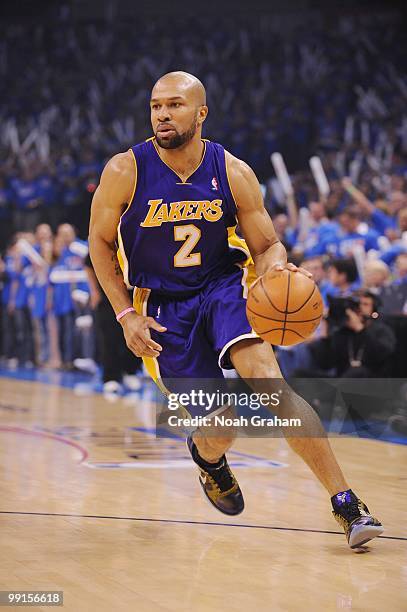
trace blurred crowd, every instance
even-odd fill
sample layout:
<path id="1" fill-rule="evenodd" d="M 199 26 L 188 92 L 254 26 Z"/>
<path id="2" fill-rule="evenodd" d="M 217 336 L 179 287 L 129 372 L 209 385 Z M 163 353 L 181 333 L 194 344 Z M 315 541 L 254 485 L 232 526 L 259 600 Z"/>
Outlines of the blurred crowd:
<path id="1" fill-rule="evenodd" d="M 73 19 L 68 6 L 57 3 L 48 18 L 36 23 L 24 22 L 4 24 L 0 46 L 0 76 L 5 93 L 0 104 L 0 244 L 8 231 L 31 230 L 43 219 L 54 227 L 63 221 L 75 224 L 81 237 L 86 239 L 86 212 L 100 172 L 108 156 L 150 136 L 149 115 L 149 95 L 155 80 L 169 70 L 182 69 L 198 75 L 207 88 L 210 112 L 205 127 L 205 136 L 222 144 L 237 156 L 247 161 L 265 184 L 272 173 L 270 153 L 281 151 L 291 173 L 306 169 L 309 156 L 318 151 L 328 157 L 333 176 L 343 176 L 351 165 L 356 174 L 363 156 L 375 167 L 379 164 L 401 173 L 406 166 L 407 122 L 404 111 L 407 92 L 407 81 L 403 69 L 406 41 L 400 14 L 394 9 L 336 16 L 327 11 L 220 18 L 214 16 L 182 17 L 137 15 L 137 19 L 101 18 L 90 22 Z M 303 206 L 309 199 L 306 176 L 300 172 L 297 180 Z"/>
<path id="2" fill-rule="evenodd" d="M 332 16 L 328 11 L 221 19 L 138 15 L 136 21 L 116 19 L 114 13 L 92 22 L 74 20 L 68 6 L 59 5 L 40 23 L 8 23 L 0 42 L 0 77 L 7 95 L 0 103 L 0 264 L 2 283 L 2 358 L 9 367 L 19 364 L 94 370 L 103 352 L 95 326 L 101 295 L 86 259 L 89 209 L 104 164 L 110 156 L 150 136 L 148 105 L 151 86 L 162 73 L 179 68 L 196 74 L 206 85 L 210 112 L 203 133 L 249 163 L 260 178 L 267 208 L 291 259 L 311 269 L 325 299 L 328 322 L 318 330 L 318 344 L 284 352 L 279 357 L 286 371 L 319 372 L 324 363 L 333 372 L 349 374 L 350 362 L 362 363 L 370 351 L 344 338 L 344 363 L 330 363 L 326 351 L 341 353 L 332 344 L 333 334 L 348 329 L 362 336 L 386 337 L 382 344 L 374 347 L 388 364 L 390 354 L 396 357 L 407 311 L 407 119 L 404 112 L 407 95 L 407 75 L 402 71 L 406 45 L 401 16 L 396 9 Z M 291 177 L 295 194 L 287 198 L 272 170 L 270 154 L 281 151 Z M 354 299 L 359 305 L 346 304 L 347 318 L 339 330 L 329 324 L 330 297 Z M 309 156 L 319 154 L 329 182 L 329 193 L 321 193 L 308 166 Z M 376 376 L 386 370 L 376 363 L 363 373 Z M 381 335 L 377 325 L 385 325 L 385 316 L 391 329 Z"/>
<path id="3" fill-rule="evenodd" d="M 58 226 L 55 235 L 49 224 L 43 223 L 35 227 L 35 232 L 18 232 L 12 239 L 4 255 L 0 260 L 0 311 L 1 315 L 0 358 L 5 367 L 12 370 L 21 367 L 30 369 L 35 367 L 57 369 L 64 371 L 82 371 L 96 375 L 101 364 L 104 387 L 107 392 L 116 393 L 121 391 L 123 382 L 132 391 L 140 386 L 135 374 L 141 363 L 126 347 L 120 326 L 116 323 L 113 311 L 98 283 L 89 258 L 87 242 L 79 239 L 72 225 L 66 223 Z"/>

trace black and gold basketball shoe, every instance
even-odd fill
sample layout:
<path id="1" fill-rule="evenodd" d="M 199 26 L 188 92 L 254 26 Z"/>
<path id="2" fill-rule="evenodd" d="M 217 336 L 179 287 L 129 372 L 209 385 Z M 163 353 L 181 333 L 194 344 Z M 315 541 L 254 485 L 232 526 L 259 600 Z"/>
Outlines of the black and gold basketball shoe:
<path id="1" fill-rule="evenodd" d="M 237 481 L 229 467 L 225 455 L 216 463 L 212 464 L 205 461 L 201 458 L 191 436 L 187 437 L 187 446 L 191 454 L 193 460 L 197 465 L 200 471 L 199 480 L 203 490 L 210 503 L 221 512 L 228 515 L 236 515 L 241 513 L 244 508 L 244 501 L 243 496 Z"/>
<path id="2" fill-rule="evenodd" d="M 379 536 L 383 531 L 383 527 L 379 521 L 371 515 L 366 505 L 354 494 L 352 490 L 348 490 L 339 493 L 332 497 L 331 501 L 333 508 L 333 514 L 338 523 L 344 528 L 348 543 L 351 549 L 356 549 L 375 537 Z"/>

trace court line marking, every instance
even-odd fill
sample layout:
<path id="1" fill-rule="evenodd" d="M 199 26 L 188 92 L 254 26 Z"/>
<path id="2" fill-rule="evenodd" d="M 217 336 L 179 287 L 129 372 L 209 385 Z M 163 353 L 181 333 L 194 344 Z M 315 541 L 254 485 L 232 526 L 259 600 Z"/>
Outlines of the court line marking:
<path id="1" fill-rule="evenodd" d="M 96 468 L 101 467 L 111 468 L 123 466 L 128 468 L 132 467 L 137 469 L 152 468 L 164 469 L 166 467 L 170 467 L 183 468 L 188 466 L 182 465 L 177 465 L 177 460 L 172 460 L 174 463 L 169 464 L 171 460 L 162 461 L 151 465 L 141 461 L 137 462 L 99 462 L 91 462 L 85 461 L 90 457 L 87 449 L 76 442 L 60 435 L 42 431 L 26 429 L 21 427 L 13 426 L 0 426 L 0 433 L 15 433 L 15 434 L 46 438 L 68 445 L 78 450 L 81 454 L 78 464 L 82 464 L 87 467 Z M 253 459 L 262 465 L 244 466 L 239 467 L 257 468 L 262 467 L 288 467 L 288 464 L 283 463 L 249 454 L 236 451 L 230 451 L 230 453 L 243 457 Z M 139 431 L 142 433 L 153 433 L 144 428 L 131 427 L 130 429 Z M 232 460 L 231 464 L 236 466 L 237 462 Z M 193 465 L 189 458 L 187 464 Z M 162 465 L 166 462 L 169 465 Z M 180 442 L 184 442 L 179 438 Z"/>
<path id="2" fill-rule="evenodd" d="M 0 510 L 0 514 L 5 514 L 29 516 L 44 516 L 49 517 L 53 516 L 57 517 L 101 519 L 118 520 L 140 522 L 152 522 L 168 524 L 202 525 L 211 526 L 236 527 L 255 529 L 301 532 L 306 533 L 316 533 L 338 535 L 344 535 L 343 532 L 324 530 L 300 528 L 244 524 L 228 523 L 205 521 L 200 521 L 173 519 L 162 519 L 156 518 L 134 517 L 113 516 L 105 515 L 93 515 L 66 513 L 27 512 L 21 511 L 6 511 Z M 407 537 L 395 536 L 378 536 L 378 538 L 392 540 L 407 541 Z"/>
<path id="3" fill-rule="evenodd" d="M 83 463 L 87 459 L 89 455 L 87 450 L 83 447 L 77 443 L 64 437 L 58 435 L 40 431 L 26 429 L 24 428 L 12 426 L 0 426 L 0 432 L 9 433 L 15 433 L 21 435 L 27 435 L 29 436 L 46 438 L 65 444 L 74 448 L 80 452 L 81 456 L 78 463 Z"/>
<path id="4" fill-rule="evenodd" d="M 68 377 L 73 377 L 78 375 L 69 372 L 61 373 L 54 371 L 49 372 L 36 369 L 32 370 L 26 370 L 19 368 L 15 371 L 11 371 L 3 367 L 0 367 L 0 379 L 13 380 L 43 384 L 59 388 L 69 389 L 75 393 L 75 386 L 82 384 L 91 385 L 89 395 L 102 395 L 102 389 L 95 389 L 95 382 L 90 375 L 77 376 L 78 380 L 67 380 Z M 396 433 L 386 433 L 384 438 L 368 436 L 362 437 L 360 439 L 366 439 L 388 444 L 407 445 L 407 437 L 403 435 L 398 435 Z M 355 437 L 344 434 L 332 436 L 335 437 L 344 438 Z M 152 382 L 148 379 L 144 378 L 144 384 Z M 121 400 L 127 396 L 121 396 Z M 49 380 L 52 376 L 53 380 Z"/>

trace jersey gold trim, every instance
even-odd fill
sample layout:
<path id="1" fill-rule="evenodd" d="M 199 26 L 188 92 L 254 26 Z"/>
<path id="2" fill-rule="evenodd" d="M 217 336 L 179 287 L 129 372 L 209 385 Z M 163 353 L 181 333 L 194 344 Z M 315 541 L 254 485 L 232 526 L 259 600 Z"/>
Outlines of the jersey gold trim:
<path id="1" fill-rule="evenodd" d="M 159 158 L 162 162 L 164 164 L 182 181 L 178 184 L 183 184 L 187 183 L 188 179 L 195 174 L 202 164 L 205 158 L 207 148 L 206 144 L 207 140 L 205 139 L 200 139 L 204 144 L 204 148 L 202 156 L 200 161 L 197 167 L 193 171 L 185 180 L 168 164 L 163 160 L 159 152 L 155 137 L 154 136 L 151 140 L 155 150 Z"/>
<path id="2" fill-rule="evenodd" d="M 237 225 L 233 226 L 227 227 L 228 236 L 228 240 L 229 248 L 238 250 L 242 252 L 246 255 L 246 260 L 242 263 L 242 267 L 253 265 L 253 261 L 250 252 L 246 243 L 244 239 L 240 237 L 236 234 L 236 229 Z"/>
<path id="3" fill-rule="evenodd" d="M 225 167 L 226 175 L 228 183 L 229 189 L 231 193 L 236 209 L 237 211 L 238 209 L 237 202 L 232 188 L 230 179 L 229 175 L 227 158 L 226 155 L 226 150 L 224 150 L 225 160 Z"/>
<path id="4" fill-rule="evenodd" d="M 130 206 L 133 200 L 135 193 L 137 184 L 138 176 L 138 172 L 137 161 L 134 153 L 132 149 L 130 149 L 133 159 L 135 167 L 135 179 L 132 194 L 130 200 L 126 209 L 124 212 L 126 212 Z"/>
<path id="5" fill-rule="evenodd" d="M 117 257 L 122 271 L 125 284 L 130 289 L 131 287 L 128 276 L 129 270 L 129 266 L 124 247 L 120 230 L 121 225 L 121 221 L 124 215 L 129 209 L 133 202 L 134 197 L 136 189 L 138 177 L 138 173 L 137 162 L 135 155 L 132 149 L 128 149 L 131 151 L 133 159 L 135 166 L 135 179 L 132 194 L 127 206 L 121 215 L 119 221 L 117 229 L 118 246 L 117 253 Z"/>

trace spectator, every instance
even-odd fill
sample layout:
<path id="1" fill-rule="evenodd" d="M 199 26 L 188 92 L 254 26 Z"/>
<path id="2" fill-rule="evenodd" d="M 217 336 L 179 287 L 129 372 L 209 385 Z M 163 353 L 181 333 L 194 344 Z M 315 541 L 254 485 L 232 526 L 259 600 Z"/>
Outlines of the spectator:
<path id="1" fill-rule="evenodd" d="M 16 357 L 19 366 L 32 368 L 34 364 L 34 352 L 33 333 L 29 305 L 29 298 L 32 285 L 32 267 L 31 263 L 27 257 L 20 252 L 18 241 L 12 255 L 14 260 L 13 264 L 14 270 L 13 278 L 10 290 L 8 306 L 8 312 L 12 314 L 14 322 L 15 332 Z M 21 238 L 28 239 L 33 242 L 35 236 L 27 234 L 21 234 Z"/>
<path id="2" fill-rule="evenodd" d="M 358 276 L 356 266 L 354 260 L 350 259 L 336 259 L 331 262 L 328 269 L 328 281 L 321 289 L 321 293 L 325 303 L 327 303 L 327 296 L 329 295 L 333 297 L 341 297 L 350 295 L 357 286 L 358 282 Z"/>
<path id="3" fill-rule="evenodd" d="M 33 231 L 35 227 L 41 220 L 41 213 L 44 202 L 41 187 L 34 170 L 33 166 L 28 165 L 21 171 L 21 177 L 15 177 L 11 182 L 13 193 L 12 197 L 15 203 L 14 222 L 14 227 L 21 231 Z"/>
<path id="4" fill-rule="evenodd" d="M 2 348 L 1 353 L 9 367 L 15 367 L 18 365 L 16 353 L 15 328 L 14 309 L 14 302 L 12 302 L 12 294 L 11 290 L 14 282 L 17 276 L 16 261 L 16 240 L 13 240 L 7 249 L 2 270 L 3 287 L 1 296 L 2 302 Z"/>
<path id="5" fill-rule="evenodd" d="M 369 230 L 365 233 L 361 233 L 359 227 L 361 220 L 360 212 L 355 208 L 348 207 L 344 209 L 337 214 L 337 219 L 339 223 L 339 229 L 336 233 L 328 235 L 321 240 L 320 254 L 329 254 L 335 257 L 352 257 L 355 251 L 355 247 L 360 246 L 367 253 L 370 249 L 379 250 L 378 239 L 379 234 L 373 230 Z"/>
<path id="6" fill-rule="evenodd" d="M 407 205 L 406 195 L 400 191 L 391 191 L 389 202 L 384 204 L 386 210 L 382 210 L 379 206 L 375 206 L 362 192 L 354 186 L 349 178 L 346 177 L 341 180 L 343 186 L 359 206 L 362 212 L 369 218 L 373 228 L 381 235 L 385 235 L 388 230 L 392 230 L 397 228 L 397 215 L 401 209 Z"/>
<path id="7" fill-rule="evenodd" d="M 334 368 L 337 376 L 347 378 L 358 378 L 381 377 L 391 374 L 389 370 L 389 359 L 394 353 L 396 346 L 396 338 L 391 328 L 383 322 L 377 321 L 376 300 L 374 295 L 367 291 L 363 291 L 355 295 L 360 304 L 355 308 L 347 307 L 344 321 L 334 333 L 328 333 L 327 337 L 311 343 L 310 348 L 313 357 L 318 367 L 322 370 Z"/>
<path id="8" fill-rule="evenodd" d="M 71 283 L 66 280 L 62 280 L 67 276 L 62 273 L 70 271 L 66 259 L 67 251 L 63 237 L 61 234 L 55 238 L 54 247 L 54 262 L 52 267 L 50 276 L 52 288 L 52 310 L 57 322 L 59 352 L 60 354 L 63 368 L 69 370 L 73 369 L 75 324 L 74 307 L 71 292 Z"/>
<path id="9" fill-rule="evenodd" d="M 366 261 L 363 271 L 363 285 L 373 294 L 379 295 L 384 287 L 389 283 L 390 275 L 390 269 L 383 261 L 379 260 Z"/>
<path id="10" fill-rule="evenodd" d="M 398 221 L 398 229 L 387 230 L 386 235 L 390 241 L 389 246 L 386 251 L 382 253 L 381 258 L 387 265 L 392 265 L 399 254 L 407 252 L 407 208 L 402 208 L 397 215 Z"/>
<path id="11" fill-rule="evenodd" d="M 285 246 L 287 250 L 291 250 L 292 247 L 295 241 L 295 230 L 289 226 L 289 220 L 287 214 L 281 213 L 275 216 L 273 220 L 276 233 L 278 237 Z"/>
<path id="12" fill-rule="evenodd" d="M 324 203 L 320 201 L 311 201 L 309 205 L 309 214 L 304 218 L 304 213 L 302 210 L 303 228 L 300 221 L 299 233 L 295 247 L 295 251 L 299 250 L 307 258 L 320 254 L 321 244 L 328 241 L 330 237 L 334 236 L 338 229 L 337 224 L 329 221 L 326 215 L 326 208 Z"/>
<path id="13" fill-rule="evenodd" d="M 84 271 L 90 202 L 106 157 L 150 136 L 146 111 L 151 83 L 163 73 L 177 66 L 197 74 L 206 85 L 211 112 L 205 125 L 206 136 L 220 142 L 233 153 L 249 162 L 269 189 L 267 196 L 277 233 L 293 257 L 305 258 L 305 265 L 313 271 L 325 300 L 327 295 L 346 296 L 357 286 L 356 267 L 348 259 L 358 251 L 358 267 L 369 250 L 377 251 L 396 278 L 389 286 L 386 268 L 378 262 L 365 262 L 365 283 L 382 296 L 385 312 L 402 313 L 405 308 L 404 258 L 399 256 L 407 251 L 407 206 L 406 202 L 407 138 L 402 87 L 405 77 L 402 71 L 404 35 L 399 10 L 386 11 L 386 36 L 380 16 L 363 10 L 354 15 L 337 12 L 337 28 L 326 37 L 333 11 L 321 11 L 284 27 L 284 15 L 263 16 L 260 28 L 254 18 L 232 15 L 227 22 L 218 21 L 215 29 L 213 17 L 185 21 L 175 40 L 167 37 L 168 19 L 162 16 L 153 21 L 140 13 L 135 21 L 120 18 L 121 4 L 113 21 L 77 21 L 67 8 L 61 20 L 59 11 L 49 12 L 34 28 L 29 20 L 15 28 L 3 23 L 2 84 L 11 93 L 0 104 L 0 251 L 15 231 L 32 230 L 37 223 L 34 248 L 47 263 L 40 268 L 10 247 L 5 254 L 3 277 L 3 351 L 10 360 L 16 357 L 15 322 L 15 297 L 26 292 L 28 313 L 35 330 L 37 361 L 42 364 L 48 355 L 50 324 L 46 303 L 50 296 L 58 311 L 61 348 L 66 364 L 94 357 L 93 328 L 74 324 L 92 321 L 89 301 L 94 302 L 87 280 L 50 283 L 46 270 L 80 274 Z M 269 158 L 273 151 L 281 151 L 292 179 L 294 197 L 285 199 L 271 173 Z M 319 154 L 329 182 L 330 193 L 322 198 L 308 167 L 309 156 Z M 165 54 L 154 54 L 154 40 L 165 40 Z M 334 257 L 326 279 L 322 258 Z M 56 261 L 49 260 L 56 228 Z"/>
<path id="14" fill-rule="evenodd" d="M 6 180 L 0 173 L 0 253 L 2 253 L 7 243 L 7 240 L 10 234 L 10 230 L 12 223 L 11 194 L 11 190 L 7 186 Z"/>
<path id="15" fill-rule="evenodd" d="M 308 257 L 301 262 L 301 266 L 310 272 L 319 289 L 324 300 L 326 300 L 326 294 L 330 291 L 335 293 L 336 289 L 333 283 L 328 281 L 323 258 L 319 256 L 312 257 Z M 334 282 L 338 282 L 338 271 L 332 273 Z M 355 278 L 352 274 L 349 278 Z M 342 276 L 340 282 L 342 286 Z M 326 301 L 324 306 L 327 306 Z"/>

